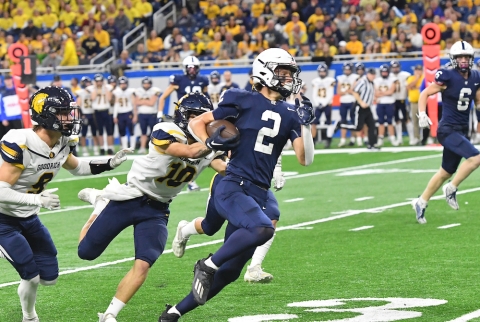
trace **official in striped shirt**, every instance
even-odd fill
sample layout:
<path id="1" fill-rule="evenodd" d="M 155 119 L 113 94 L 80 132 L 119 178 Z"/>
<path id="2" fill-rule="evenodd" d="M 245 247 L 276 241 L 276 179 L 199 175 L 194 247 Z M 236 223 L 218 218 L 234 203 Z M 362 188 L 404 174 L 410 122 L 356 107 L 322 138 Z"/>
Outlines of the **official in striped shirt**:
<path id="1" fill-rule="evenodd" d="M 355 131 L 361 131 L 366 123 L 368 129 L 368 149 L 376 149 L 377 140 L 375 122 L 370 106 L 373 104 L 375 90 L 373 82 L 376 76 L 376 72 L 374 68 L 369 68 L 364 76 L 358 80 L 354 89 L 349 91 L 355 97 L 356 101 L 354 109 L 354 113 L 353 124 L 339 124 L 338 127 Z"/>

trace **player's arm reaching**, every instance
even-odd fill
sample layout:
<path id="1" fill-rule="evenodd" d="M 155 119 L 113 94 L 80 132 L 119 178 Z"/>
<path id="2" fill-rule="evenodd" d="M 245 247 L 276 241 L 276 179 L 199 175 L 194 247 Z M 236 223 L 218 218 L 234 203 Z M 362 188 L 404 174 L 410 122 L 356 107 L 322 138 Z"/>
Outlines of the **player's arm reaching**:
<path id="1" fill-rule="evenodd" d="M 172 74 L 171 79 L 171 83 L 159 98 L 157 118 L 162 118 L 165 105 L 165 101 L 171 94 L 171 93 L 179 88 L 179 86 L 173 83 L 172 82 L 172 77 L 174 77 Z"/>
<path id="2" fill-rule="evenodd" d="M 480 88 L 479 88 L 476 93 L 475 100 L 475 106 L 477 110 L 480 110 Z"/>
<path id="3" fill-rule="evenodd" d="M 419 121 L 419 127 L 424 128 L 428 127 L 433 123 L 427 115 L 426 112 L 428 97 L 436 94 L 442 91 L 447 87 L 446 84 L 448 78 L 444 72 L 441 70 L 436 73 L 435 77 L 435 81 L 431 83 L 428 87 L 423 90 L 419 96 L 418 107 L 419 115 L 418 113 Z"/>

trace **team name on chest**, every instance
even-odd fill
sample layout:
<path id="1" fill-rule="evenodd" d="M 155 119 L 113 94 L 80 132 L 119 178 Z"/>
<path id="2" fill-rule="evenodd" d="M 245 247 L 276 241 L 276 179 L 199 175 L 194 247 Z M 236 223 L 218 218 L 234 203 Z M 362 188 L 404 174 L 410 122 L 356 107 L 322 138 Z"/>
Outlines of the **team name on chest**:
<path id="1" fill-rule="evenodd" d="M 191 160 L 187 158 L 181 157 L 180 158 L 181 160 L 186 162 L 190 164 L 191 165 L 198 165 L 201 161 L 201 159 L 195 160 Z"/>
<path id="2" fill-rule="evenodd" d="M 37 171 L 39 171 L 49 169 L 55 169 L 60 168 L 61 164 L 60 162 L 54 162 L 52 163 L 47 163 L 41 164 L 37 166 Z"/>

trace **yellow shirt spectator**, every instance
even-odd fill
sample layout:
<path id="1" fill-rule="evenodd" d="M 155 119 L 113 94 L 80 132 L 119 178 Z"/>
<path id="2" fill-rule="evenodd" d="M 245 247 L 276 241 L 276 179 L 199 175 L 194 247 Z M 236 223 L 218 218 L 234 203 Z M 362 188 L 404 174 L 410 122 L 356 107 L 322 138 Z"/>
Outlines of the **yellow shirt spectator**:
<path id="1" fill-rule="evenodd" d="M 136 19 L 140 18 L 141 16 L 140 12 L 137 9 L 133 7 L 129 9 L 127 8 L 124 9 L 125 14 L 129 19 L 132 22 Z"/>
<path id="2" fill-rule="evenodd" d="M 391 47 L 392 45 L 390 40 L 389 40 L 385 42 L 381 42 L 380 45 L 382 55 L 383 54 L 390 53 L 391 51 Z"/>
<path id="3" fill-rule="evenodd" d="M 417 17 L 415 13 L 412 12 L 408 14 L 409 15 L 411 19 L 411 23 L 416 24 L 418 21 Z M 401 20 L 403 24 L 404 23 L 406 22 L 406 18 L 407 16 L 408 15 L 404 15 Z"/>
<path id="4" fill-rule="evenodd" d="M 218 26 L 214 28 L 216 29 L 209 29 L 207 33 L 206 34 L 204 28 L 200 29 L 197 33 L 195 33 L 196 36 L 205 41 L 208 42 L 214 38 L 214 34 L 220 30 L 220 27 Z"/>
<path id="5" fill-rule="evenodd" d="M 238 24 L 233 27 L 228 26 L 230 25 L 225 26 L 227 31 L 228 32 L 229 32 L 234 36 L 240 33 L 240 27 Z"/>
<path id="6" fill-rule="evenodd" d="M 265 40 L 263 40 L 261 44 L 259 43 L 254 39 L 250 42 L 250 44 L 249 49 L 253 52 L 258 52 L 260 47 L 263 47 L 263 49 L 268 49 L 269 47 L 268 42 Z"/>
<path id="7" fill-rule="evenodd" d="M 77 13 L 76 22 L 77 26 L 81 26 L 85 20 L 88 20 L 88 13 L 84 12 L 83 14 L 79 13 L 78 15 Z"/>
<path id="8" fill-rule="evenodd" d="M 151 4 L 149 2 L 145 1 L 146 2 L 138 2 L 135 7 L 138 11 L 140 15 L 141 16 L 145 16 L 153 13 L 153 8 Z"/>
<path id="9" fill-rule="evenodd" d="M 29 18 L 27 15 L 23 14 L 24 15 L 17 15 L 13 16 L 14 29 L 15 28 L 22 28 L 22 30 L 25 26 L 26 28 L 27 22 Z"/>
<path id="10" fill-rule="evenodd" d="M 70 37 L 72 37 L 72 32 L 70 28 L 69 27 L 61 28 L 59 27 L 55 29 L 54 33 L 60 35 L 60 36 L 64 34 Z"/>
<path id="11" fill-rule="evenodd" d="M 457 7 L 466 7 L 470 9 L 472 8 L 473 4 L 472 0 L 459 0 L 457 5 L 459 6 Z"/>
<path id="12" fill-rule="evenodd" d="M 445 24 L 443 23 L 438 23 L 440 24 L 436 24 L 438 25 L 441 32 L 445 32 L 446 30 L 447 29 Z"/>
<path id="13" fill-rule="evenodd" d="M 262 33 L 267 30 L 268 27 L 265 25 L 261 26 L 258 26 L 254 28 L 253 28 L 252 32 L 252 36 L 255 37 L 258 33 Z"/>
<path id="14" fill-rule="evenodd" d="M 13 24 L 13 19 L 11 18 L 0 18 L 0 29 L 5 30 L 10 30 L 12 28 Z"/>
<path id="15" fill-rule="evenodd" d="M 49 13 L 51 14 L 44 14 L 42 18 L 43 18 L 43 22 L 45 25 L 45 27 L 51 29 L 57 24 L 58 20 L 57 15 L 53 13 Z"/>
<path id="16" fill-rule="evenodd" d="M 460 29 L 461 22 L 460 21 L 456 21 L 452 23 L 452 30 L 455 31 L 459 31 Z"/>
<path id="17" fill-rule="evenodd" d="M 468 24 L 466 26 L 467 31 L 471 33 L 474 32 L 480 33 L 480 24 L 476 23 L 472 24 L 474 25 Z"/>
<path id="18" fill-rule="evenodd" d="M 206 51 L 206 46 L 204 42 L 199 41 L 197 44 L 195 44 L 192 42 L 190 42 L 190 50 L 193 50 L 197 55 L 201 55 L 202 53 Z"/>
<path id="19" fill-rule="evenodd" d="M 293 21 L 290 21 L 285 24 L 284 32 L 288 34 L 290 34 L 292 31 L 295 24 Z M 302 21 L 298 21 L 296 24 L 300 25 L 300 27 L 301 31 L 306 32 L 307 32 L 307 30 L 306 26 Z"/>
<path id="20" fill-rule="evenodd" d="M 319 20 L 324 21 L 324 15 L 319 15 L 313 14 L 308 18 L 307 23 L 307 25 L 315 25 L 315 23 Z"/>
<path id="21" fill-rule="evenodd" d="M 251 9 L 252 17 L 257 18 L 263 13 L 265 7 L 265 3 L 264 2 L 260 2 L 258 3 L 256 2 L 252 4 Z"/>
<path id="22" fill-rule="evenodd" d="M 35 27 L 40 28 L 44 27 L 43 26 L 44 21 L 43 16 L 37 15 L 39 16 L 34 16 L 31 18 Z"/>
<path id="23" fill-rule="evenodd" d="M 64 51 L 63 58 L 60 64 L 60 66 L 75 66 L 79 64 L 79 61 L 78 56 L 76 51 L 76 47 L 74 41 L 70 38 L 66 41 Z"/>
<path id="24" fill-rule="evenodd" d="M 381 34 L 383 27 L 383 21 L 379 20 L 380 21 L 372 21 L 371 23 L 372 29 L 376 30 L 379 35 L 381 35 Z"/>
<path id="25" fill-rule="evenodd" d="M 30 45 L 33 51 L 41 51 L 43 48 L 43 42 L 40 40 L 32 40 L 30 43 Z"/>
<path id="26" fill-rule="evenodd" d="M 473 40 L 471 44 L 473 48 L 480 48 L 480 40 Z"/>
<path id="27" fill-rule="evenodd" d="M 75 21 L 77 14 L 74 12 L 72 11 L 68 12 L 64 11 L 60 14 L 59 19 L 59 21 L 64 21 L 66 26 L 71 26 Z"/>
<path id="28" fill-rule="evenodd" d="M 153 39 L 149 38 L 147 40 L 147 51 L 150 52 L 158 52 L 162 50 L 163 50 L 164 46 L 163 41 L 161 37 L 157 37 L 152 40 Z"/>
<path id="29" fill-rule="evenodd" d="M 206 17 L 210 20 L 214 19 L 220 14 L 220 10 L 219 6 L 214 3 L 212 2 L 214 1 L 210 1 L 209 5 L 203 11 Z"/>
<path id="30" fill-rule="evenodd" d="M 206 48 L 208 52 L 209 50 L 212 54 L 212 56 L 216 56 L 215 57 L 219 55 L 221 46 L 222 45 L 222 41 L 211 41 L 207 44 Z"/>
<path id="31" fill-rule="evenodd" d="M 424 79 L 424 76 L 420 77 L 415 85 L 415 88 L 413 89 L 408 90 L 408 98 L 411 103 L 418 103 L 420 94 L 420 90 L 419 89 Z M 416 77 L 414 75 L 407 77 L 407 84 L 408 84 L 415 80 Z"/>
<path id="32" fill-rule="evenodd" d="M 250 49 L 250 45 L 245 42 L 247 41 L 243 41 L 239 42 L 237 46 L 238 46 L 238 50 L 239 48 L 242 52 L 243 53 L 248 53 L 248 52 Z"/>
<path id="33" fill-rule="evenodd" d="M 358 41 L 348 41 L 346 47 L 346 48 L 352 55 L 361 54 L 363 53 L 363 49 L 364 49 L 363 45 L 361 41 L 357 40 Z"/>
<path id="34" fill-rule="evenodd" d="M 276 3 L 276 2 L 272 3 L 270 5 L 271 10 L 274 15 L 274 16 L 278 17 L 282 15 L 283 11 L 287 10 L 286 9 L 286 7 L 285 3 L 281 2 Z"/>
<path id="35" fill-rule="evenodd" d="M 228 5 L 221 8 L 220 15 L 223 16 L 233 15 L 238 10 L 238 6 L 233 4 L 234 5 Z"/>
<path id="36" fill-rule="evenodd" d="M 304 43 L 308 42 L 308 37 L 307 33 L 303 32 L 301 32 L 300 40 L 299 42 L 300 44 L 304 44 Z M 295 37 L 294 33 L 290 33 L 289 36 L 289 44 L 290 46 L 294 46 L 298 44 L 295 41 L 296 37 Z"/>
<path id="37" fill-rule="evenodd" d="M 108 32 L 104 30 L 98 31 L 95 28 L 94 33 L 94 35 L 95 39 L 99 42 L 99 46 L 102 48 L 106 48 L 106 47 L 110 46 L 110 36 Z"/>

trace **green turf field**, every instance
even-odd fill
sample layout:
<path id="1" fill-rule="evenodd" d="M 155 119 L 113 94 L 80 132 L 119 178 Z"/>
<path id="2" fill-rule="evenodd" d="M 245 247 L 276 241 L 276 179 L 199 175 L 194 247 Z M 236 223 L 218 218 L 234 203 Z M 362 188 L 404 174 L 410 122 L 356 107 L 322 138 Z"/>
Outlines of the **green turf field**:
<path id="1" fill-rule="evenodd" d="M 480 208 L 480 172 L 475 173 L 461 186 L 459 198 L 460 210 L 455 213 L 440 196 L 430 203 L 426 213 L 428 225 L 418 225 L 408 199 L 417 197 L 440 164 L 440 152 L 419 152 L 336 154 L 316 154 L 314 165 L 307 168 L 297 165 L 294 156 L 284 156 L 283 166 L 289 175 L 285 188 L 276 194 L 282 214 L 276 238 L 263 266 L 275 276 L 272 284 L 256 285 L 244 283 L 242 277 L 205 306 L 187 314 L 181 321 L 229 321 L 233 322 L 260 321 L 339 321 L 362 322 L 387 321 L 479 321 L 480 312 L 459 318 L 480 309 L 480 288 L 478 252 L 480 220 L 476 210 Z M 59 211 L 46 211 L 40 218 L 49 229 L 57 246 L 61 275 L 55 287 L 39 287 L 37 311 L 42 322 L 97 322 L 96 313 L 106 309 L 119 281 L 132 265 L 133 248 L 132 229 L 127 230 L 116 239 L 98 260 L 90 262 L 79 260 L 76 254 L 78 234 L 93 209 L 77 199 L 77 192 L 84 187 L 104 187 L 111 173 L 95 178 L 75 178 L 63 171 L 48 187 L 58 187 L 63 209 Z M 187 251 L 182 259 L 176 259 L 170 251 L 174 231 L 179 220 L 203 216 L 208 191 L 181 194 L 172 204 L 169 228 L 170 235 L 166 253 L 154 265 L 145 284 L 117 318 L 121 322 L 157 321 L 166 303 L 174 304 L 190 291 L 194 262 L 219 248 L 222 236 L 221 232 L 214 237 L 192 236 L 189 245 L 199 246 Z M 5 260 L 0 260 L 0 322 L 21 321 L 22 317 L 16 289 L 17 275 Z M 213 171 L 206 171 L 196 182 L 203 188 L 207 188 Z M 116 170 L 119 181 L 125 181 L 129 163 Z M 444 230 L 438 228 L 452 224 L 461 224 Z M 267 315 L 263 317 L 247 317 L 254 315 Z"/>

